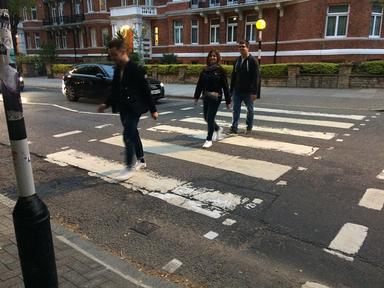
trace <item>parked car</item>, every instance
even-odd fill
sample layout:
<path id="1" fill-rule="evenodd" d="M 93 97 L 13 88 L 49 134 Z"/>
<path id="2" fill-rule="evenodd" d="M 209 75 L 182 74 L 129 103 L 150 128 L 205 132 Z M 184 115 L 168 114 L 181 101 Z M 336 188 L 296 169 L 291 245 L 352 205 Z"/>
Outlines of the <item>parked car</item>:
<path id="1" fill-rule="evenodd" d="M 110 94 L 114 70 L 114 66 L 105 64 L 78 64 L 70 71 L 63 76 L 62 87 L 62 93 L 71 101 L 78 101 L 80 97 L 93 98 L 100 98 L 105 97 Z M 151 78 L 147 78 L 151 89 L 152 96 L 156 103 L 160 98 L 164 98 L 164 84 L 157 80 Z"/>

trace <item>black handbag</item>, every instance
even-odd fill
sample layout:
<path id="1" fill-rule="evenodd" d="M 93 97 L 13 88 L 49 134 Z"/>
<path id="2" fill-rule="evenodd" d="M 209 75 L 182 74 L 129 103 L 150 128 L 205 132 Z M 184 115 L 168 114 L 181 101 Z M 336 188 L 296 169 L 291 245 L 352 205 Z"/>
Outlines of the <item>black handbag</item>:
<path id="1" fill-rule="evenodd" d="M 220 95 L 219 93 L 215 92 L 205 91 L 203 95 L 203 99 L 204 98 L 208 100 L 210 100 L 217 101 L 219 99 Z"/>

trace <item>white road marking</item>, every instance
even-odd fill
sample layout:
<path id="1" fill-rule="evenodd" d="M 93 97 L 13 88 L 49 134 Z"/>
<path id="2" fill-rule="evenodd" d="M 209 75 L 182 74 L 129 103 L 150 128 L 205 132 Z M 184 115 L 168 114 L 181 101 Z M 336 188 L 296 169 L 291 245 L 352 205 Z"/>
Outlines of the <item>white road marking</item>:
<path id="1" fill-rule="evenodd" d="M 251 203 L 247 203 L 245 206 L 246 209 L 253 209 L 255 208 L 263 202 L 263 200 L 258 198 L 255 198 Z"/>
<path id="2" fill-rule="evenodd" d="M 281 186 L 286 186 L 287 185 L 287 181 L 280 181 L 276 183 L 276 185 Z"/>
<path id="3" fill-rule="evenodd" d="M 102 124 L 104 125 L 95 126 L 96 129 L 101 129 L 107 127 L 113 126 L 113 124 Z"/>
<path id="4" fill-rule="evenodd" d="M 201 187 L 195 187 L 190 183 L 173 178 L 161 176 L 147 169 L 136 173 L 128 180 L 119 184 L 125 187 L 134 190 L 138 190 L 144 194 L 164 200 L 170 204 L 214 218 L 219 218 L 239 206 L 249 201 L 249 199 L 230 193 L 225 193 L 212 189 Z M 92 155 L 72 149 L 47 155 L 47 161 L 62 165 L 71 165 L 85 170 L 94 173 L 100 178 L 110 182 L 114 181 L 120 170 L 124 168 L 123 164 Z"/>
<path id="5" fill-rule="evenodd" d="M 259 125 L 253 127 L 253 131 L 270 133 L 274 133 L 294 136 L 321 139 L 325 140 L 329 140 L 335 137 L 337 135 L 334 133 L 325 132 L 309 131 L 299 130 L 283 128 L 275 128 L 263 126 L 257 126 Z M 179 121 L 185 122 L 206 125 L 206 123 L 203 119 L 195 117 L 189 117 L 191 118 L 186 118 Z M 224 127 L 231 127 L 231 123 L 224 121 L 220 120 L 216 120 L 218 125 Z M 239 129 L 245 129 L 246 125 L 239 125 Z"/>
<path id="6" fill-rule="evenodd" d="M 237 223 L 237 221 L 229 218 L 225 219 L 222 223 L 223 225 L 230 226 L 236 223 Z"/>
<path id="7" fill-rule="evenodd" d="M 172 111 L 166 111 L 158 113 L 160 115 L 165 115 L 175 113 Z"/>
<path id="8" fill-rule="evenodd" d="M 322 285 L 318 283 L 312 282 L 307 282 L 300 287 L 302 288 L 329 288 L 329 286 Z"/>
<path id="9" fill-rule="evenodd" d="M 361 123 L 360 126 L 366 126 L 366 124 L 365 123 Z"/>
<path id="10" fill-rule="evenodd" d="M 366 190 L 366 191 L 359 203 L 359 206 L 362 206 L 371 209 L 378 210 L 382 210 L 384 203 L 384 190 L 370 188 Z"/>
<path id="11" fill-rule="evenodd" d="M 179 260 L 178 259 L 174 259 L 172 260 L 164 266 L 161 268 L 165 271 L 172 274 L 173 273 L 179 268 L 181 267 L 183 263 Z"/>
<path id="12" fill-rule="evenodd" d="M 210 151 L 156 141 L 152 140 L 142 139 L 143 146 L 145 151 L 151 153 L 199 164 L 245 175 L 266 180 L 274 181 L 284 174 L 289 171 L 293 167 L 254 159 L 244 159 L 236 156 Z M 123 140 L 119 137 L 112 137 L 99 141 L 104 143 L 124 147 Z M 231 165 L 226 165 L 227 163 L 231 163 Z"/>
<path id="13" fill-rule="evenodd" d="M 88 142 L 96 142 L 98 140 L 96 139 L 92 139 L 88 140 Z"/>
<path id="14" fill-rule="evenodd" d="M 353 124 L 355 123 L 341 122 L 332 121 L 316 120 L 310 120 L 298 118 L 279 117 L 271 116 L 255 115 L 255 121 L 267 121 L 274 122 L 291 123 L 296 124 L 307 125 L 338 128 L 344 129 L 348 129 L 355 125 Z M 217 111 L 217 116 L 228 117 L 232 117 L 232 113 L 228 112 L 223 112 L 219 111 L 218 113 Z M 245 119 L 246 117 L 246 113 L 245 115 L 244 113 L 240 115 L 240 118 Z"/>
<path id="15" fill-rule="evenodd" d="M 82 131 L 78 130 L 73 130 L 75 131 L 71 131 L 59 134 L 53 135 L 53 137 L 58 138 L 64 137 L 77 134 L 82 133 Z"/>
<path id="16" fill-rule="evenodd" d="M 347 136 L 347 137 L 351 135 L 351 134 L 346 133 L 344 134 L 343 135 L 343 136 Z"/>
<path id="17" fill-rule="evenodd" d="M 183 111 L 193 110 L 195 108 L 193 107 L 186 107 L 184 108 L 179 109 Z"/>
<path id="18" fill-rule="evenodd" d="M 366 122 L 370 122 L 370 119 L 365 119 Z"/>
<path id="19" fill-rule="evenodd" d="M 354 131 L 359 131 L 359 128 L 353 128 Z"/>
<path id="20" fill-rule="evenodd" d="M 378 173 L 377 178 L 381 180 L 384 180 L 384 170 L 379 174 Z"/>
<path id="21" fill-rule="evenodd" d="M 305 171 L 309 168 L 302 167 L 298 167 L 297 170 L 300 171 Z"/>
<path id="22" fill-rule="evenodd" d="M 69 148 L 68 146 L 67 146 L 59 148 L 62 150 L 70 149 Z"/>
<path id="23" fill-rule="evenodd" d="M 323 251 L 327 252 L 328 253 L 336 256 L 342 259 L 352 262 L 354 261 L 354 258 L 349 256 L 347 256 L 339 252 L 324 248 Z"/>
<path id="24" fill-rule="evenodd" d="M 336 139 L 337 142 L 343 142 L 345 140 L 341 139 Z"/>
<path id="25" fill-rule="evenodd" d="M 343 226 L 335 237 L 330 244 L 328 248 L 334 250 L 344 253 L 348 256 L 352 256 L 356 254 L 359 250 L 363 244 L 368 232 L 368 228 L 364 226 L 356 224 L 351 223 L 347 223 L 343 225 Z"/>
<path id="26" fill-rule="evenodd" d="M 203 236 L 206 238 L 210 240 L 212 240 L 216 238 L 219 234 L 215 232 L 211 231 L 207 233 Z"/>
<path id="27" fill-rule="evenodd" d="M 255 138 L 251 138 L 247 137 L 237 136 L 223 139 L 219 142 L 226 144 L 253 148 L 258 149 L 271 150 L 283 152 L 298 155 L 305 156 L 309 156 L 315 153 L 319 148 L 310 146 L 295 144 L 284 142 Z M 181 127 L 166 125 L 159 125 L 146 130 L 167 133 L 178 133 L 186 135 L 191 136 L 198 139 L 205 139 L 207 132 L 203 130 L 193 129 Z"/>
<path id="28" fill-rule="evenodd" d="M 314 112 L 309 112 L 293 110 L 274 109 L 268 108 L 264 108 L 256 107 L 255 106 L 254 111 L 259 112 L 266 112 L 270 113 L 287 114 L 297 115 L 308 116 L 324 117 L 333 118 L 338 118 L 356 120 L 362 120 L 366 117 L 362 115 L 355 115 L 335 114 L 322 113 Z M 242 106 L 242 110 L 246 110 L 246 107 Z"/>
<path id="29" fill-rule="evenodd" d="M 56 238 L 64 243 L 70 247 L 78 251 L 87 257 L 103 266 L 108 270 L 109 270 L 123 278 L 136 285 L 140 287 L 147 288 L 152 288 L 152 286 L 150 286 L 143 284 L 141 280 L 138 280 L 129 275 L 124 273 L 101 260 L 89 253 L 85 250 L 81 248 L 77 245 L 63 236 L 59 235 L 61 236 L 56 236 Z"/>
<path id="30" fill-rule="evenodd" d="M 378 117 L 376 116 L 372 116 L 370 117 L 376 119 Z"/>
<path id="31" fill-rule="evenodd" d="M 313 158 L 316 160 L 320 160 L 321 158 L 321 156 L 317 156 Z"/>

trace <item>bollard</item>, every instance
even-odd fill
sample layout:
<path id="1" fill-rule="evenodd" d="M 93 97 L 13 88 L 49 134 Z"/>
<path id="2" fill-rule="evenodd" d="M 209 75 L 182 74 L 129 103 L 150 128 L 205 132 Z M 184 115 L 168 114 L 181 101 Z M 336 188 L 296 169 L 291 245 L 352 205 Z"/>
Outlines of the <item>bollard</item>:
<path id="1" fill-rule="evenodd" d="M 17 185 L 18 197 L 13 213 L 14 225 L 20 261 L 24 284 L 26 288 L 57 288 L 58 284 L 54 251 L 50 222 L 50 215 L 46 206 L 36 194 L 28 145 L 20 93 L 16 87 L 16 70 L 9 65 L 9 52 L 13 48 L 11 34 L 9 24 L 9 16 L 7 10 L 0 8 L 0 36 L 2 45 L 0 51 L 0 70 L 1 88 L 7 125 L 15 172 Z"/>

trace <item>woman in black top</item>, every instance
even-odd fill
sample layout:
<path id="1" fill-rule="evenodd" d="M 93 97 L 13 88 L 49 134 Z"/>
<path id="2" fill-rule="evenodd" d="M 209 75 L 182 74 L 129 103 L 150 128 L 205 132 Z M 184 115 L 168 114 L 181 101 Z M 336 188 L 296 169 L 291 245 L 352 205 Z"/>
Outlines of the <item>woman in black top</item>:
<path id="1" fill-rule="evenodd" d="M 216 124 L 215 119 L 216 114 L 222 99 L 222 95 L 224 94 L 227 107 L 229 110 L 231 101 L 227 79 L 227 75 L 224 69 L 219 65 L 220 61 L 220 56 L 219 52 L 215 50 L 211 50 L 208 54 L 207 59 L 207 65 L 200 74 L 198 82 L 195 89 L 194 100 L 195 106 L 202 93 L 203 102 L 204 118 L 208 125 L 208 134 L 205 143 L 203 144 L 203 148 L 208 148 L 212 146 L 212 139 L 215 131 L 216 140 L 220 140 L 223 138 L 222 133 L 223 129 Z"/>

